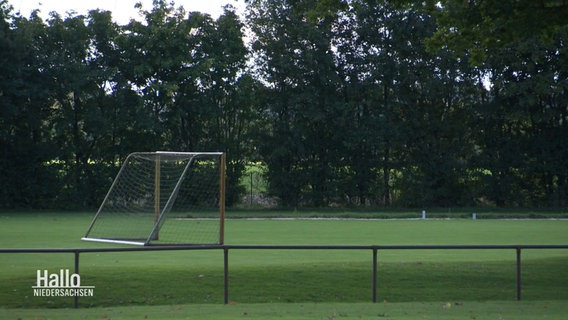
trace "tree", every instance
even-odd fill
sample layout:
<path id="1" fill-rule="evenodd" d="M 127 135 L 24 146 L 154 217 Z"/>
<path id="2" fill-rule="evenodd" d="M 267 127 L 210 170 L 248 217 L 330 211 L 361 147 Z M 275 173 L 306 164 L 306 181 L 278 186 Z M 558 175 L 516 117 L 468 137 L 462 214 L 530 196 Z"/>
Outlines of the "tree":
<path id="1" fill-rule="evenodd" d="M 144 101 L 144 118 L 150 120 L 151 136 L 146 148 L 188 151 L 225 151 L 228 156 L 228 180 L 227 205 L 236 203 L 240 194 L 239 183 L 248 151 L 244 142 L 251 121 L 252 103 L 242 99 L 252 87 L 244 75 L 247 51 L 243 43 L 242 25 L 234 11 L 228 6 L 218 20 L 213 20 L 209 15 L 196 12 L 187 13 L 181 8 L 176 9 L 162 1 L 155 1 L 151 11 L 139 9 L 146 22 L 131 21 L 126 27 L 121 43 L 124 48 L 131 48 L 125 60 L 125 74 Z"/>
<path id="2" fill-rule="evenodd" d="M 478 140 L 482 153 L 477 157 L 481 167 L 487 170 L 483 177 L 486 181 L 487 198 L 498 205 L 547 206 L 563 206 L 567 200 L 566 160 L 567 149 L 561 139 L 568 131 L 566 124 L 568 113 L 568 88 L 563 79 L 568 77 L 564 67 L 567 63 L 565 42 L 568 35 L 568 27 L 555 32 L 551 41 L 543 41 L 538 37 L 530 37 L 518 41 L 498 50 L 494 50 L 483 65 L 489 71 L 491 84 L 488 101 L 480 108 L 483 131 Z"/>
<path id="3" fill-rule="evenodd" d="M 49 136 L 48 125 L 45 120 L 50 112 L 49 105 L 45 103 L 48 93 L 45 86 L 45 77 L 36 66 L 41 65 L 41 49 L 36 40 L 44 35 L 45 26 L 35 12 L 29 20 L 13 14 L 11 6 L 5 1 L 0 1 L 0 80 L 0 151 L 0 173 L 2 177 L 0 181 L 0 207 L 20 207 L 45 208 L 52 204 L 50 200 L 56 196 L 59 189 L 56 178 L 56 172 L 47 163 L 55 157 L 54 148 Z"/>
<path id="4" fill-rule="evenodd" d="M 187 74 L 188 54 L 191 50 L 190 27 L 184 19 L 185 12 L 183 8 L 175 9 L 164 1 L 154 1 L 153 8 L 149 11 L 143 9 L 141 4 L 136 4 L 144 21 L 131 20 L 129 24 L 123 27 L 118 43 L 123 52 L 121 60 L 121 71 L 126 79 L 130 90 L 134 91 L 141 98 L 143 103 L 142 108 L 133 111 L 139 113 L 135 118 L 140 120 L 137 134 L 144 136 L 144 144 L 138 147 L 149 150 L 159 150 L 170 146 L 164 143 L 167 137 L 167 127 L 168 115 L 173 109 L 179 89 L 189 79 L 182 79 Z M 178 146 L 182 151 L 189 146 Z"/>
<path id="5" fill-rule="evenodd" d="M 202 138 L 199 142 L 199 147 L 205 150 L 212 149 L 227 152 L 227 205 L 232 205 L 238 202 L 245 189 L 239 184 L 252 149 L 250 142 L 250 131 L 255 120 L 254 99 L 252 95 L 255 90 L 256 83 L 246 71 L 246 62 L 248 51 L 243 42 L 243 25 L 236 14 L 233 8 L 228 6 L 220 17 L 215 21 L 208 20 L 208 16 L 204 16 L 209 23 L 203 26 L 196 25 L 194 30 L 201 38 L 200 44 L 195 47 L 203 49 L 201 66 L 197 68 L 194 78 L 197 84 L 194 105 L 198 111 L 202 127 Z"/>
<path id="6" fill-rule="evenodd" d="M 341 155 L 341 137 L 343 132 L 339 129 L 343 120 L 341 116 L 341 82 L 334 64 L 334 56 L 331 44 L 334 15 L 317 18 L 302 9 L 315 5 L 316 1 L 249 1 L 248 23 L 255 35 L 253 47 L 256 55 L 257 73 L 267 86 L 270 93 L 264 102 L 265 114 L 269 119 L 270 127 L 261 141 L 261 154 L 268 167 L 268 174 L 271 192 L 279 196 L 285 206 L 296 206 L 304 204 L 319 206 L 328 204 L 338 196 L 337 188 L 338 178 L 337 161 Z"/>
<path id="7" fill-rule="evenodd" d="M 558 30 L 564 28 L 568 23 L 568 5 L 565 1 L 547 0 L 536 1 L 530 0 L 514 0 L 492 1 L 475 0 L 471 1 L 455 0 L 447 0 L 443 1 L 426 1 L 425 3 L 431 10 L 437 14 L 438 30 L 430 39 L 433 50 L 446 46 L 458 53 L 465 52 L 471 55 L 471 62 L 478 64 L 485 60 L 491 52 L 500 48 L 504 48 L 523 39 L 535 37 L 544 42 L 550 42 Z"/>
<path id="8" fill-rule="evenodd" d="M 137 137 L 141 137 L 143 130 L 137 123 L 144 122 L 140 120 L 141 100 L 130 87 L 122 71 L 124 67 L 121 58 L 124 49 L 119 47 L 120 27 L 113 21 L 111 12 L 107 11 L 91 10 L 85 20 L 89 36 L 88 57 L 85 62 L 91 76 L 89 80 L 92 84 L 92 101 L 86 114 L 86 128 L 96 141 L 93 146 L 89 155 L 90 162 L 85 166 L 83 177 L 86 184 L 90 186 L 87 201 L 93 205 L 98 205 L 101 199 L 106 193 L 124 157 L 132 150 L 140 150 L 135 146 L 141 142 Z"/>
<path id="9" fill-rule="evenodd" d="M 2 207 L 96 207 L 126 154 L 139 150 L 226 151 L 228 156 L 228 206 L 237 202 L 242 191 L 239 182 L 248 159 L 265 161 L 270 192 L 280 198 L 283 206 L 389 206 L 459 206 L 480 203 L 501 206 L 564 206 L 568 201 L 568 151 L 561 138 L 568 134 L 567 5 L 562 1 L 505 0 L 500 2 L 449 0 L 444 1 L 332 0 L 247 0 L 247 19 L 242 22 L 229 5 L 217 20 L 204 13 L 186 11 L 163 0 L 155 0 L 149 11 L 137 3 L 141 19 L 119 27 L 108 12 L 94 10 L 86 16 L 53 14 L 44 22 L 35 11 L 28 19 L 13 13 L 6 0 L 0 0 L 0 169 L 0 199 Z M 245 36 L 251 41 L 252 53 L 243 42 Z"/>
<path id="10" fill-rule="evenodd" d="M 357 192 L 353 198 L 364 205 L 369 199 L 374 204 L 390 205 L 391 201 L 391 174 L 396 161 L 393 156 L 398 148 L 396 139 L 399 135 L 397 124 L 397 87 L 402 76 L 398 67 L 401 63 L 397 46 L 399 42 L 393 37 L 401 35 L 391 23 L 401 18 L 401 12 L 396 11 L 387 1 L 353 1 L 340 24 L 340 36 L 337 40 L 339 59 L 347 83 L 348 107 L 347 117 L 352 125 L 349 131 L 346 142 L 349 147 L 348 155 L 352 174 L 352 184 Z"/>
<path id="11" fill-rule="evenodd" d="M 98 176 L 92 170 L 89 162 L 94 160 L 93 156 L 101 137 L 105 135 L 100 97 L 104 95 L 104 84 L 105 74 L 101 75 L 97 68 L 90 68 L 91 52 L 91 34 L 86 23 L 86 16 L 70 16 L 64 19 L 54 12 L 48 20 L 45 37 L 41 38 L 40 45 L 43 49 L 41 57 L 43 64 L 38 66 L 48 80 L 45 84 L 50 94 L 48 102 L 51 110 L 48 119 L 53 141 L 59 147 L 57 159 L 65 173 L 63 177 L 64 188 L 59 199 L 79 207 L 88 206 L 95 206 L 97 202 L 89 190 L 93 187 L 90 183 L 93 177 Z"/>
<path id="12" fill-rule="evenodd" d="M 468 79 L 470 68 L 463 60 L 456 59 L 443 50 L 437 56 L 428 52 L 422 42 L 435 32 L 435 20 L 419 6 L 408 6 L 403 8 L 388 1 L 352 1 L 340 24 L 337 42 L 339 61 L 346 84 L 348 106 L 346 115 L 352 124 L 347 142 L 350 148 L 349 156 L 353 189 L 358 191 L 355 199 L 370 199 L 372 204 L 422 206 L 426 204 L 440 206 L 459 203 L 471 193 L 464 192 L 468 154 L 471 150 L 472 143 L 470 135 L 463 133 L 463 124 L 472 120 L 467 116 L 468 88 L 472 84 Z"/>

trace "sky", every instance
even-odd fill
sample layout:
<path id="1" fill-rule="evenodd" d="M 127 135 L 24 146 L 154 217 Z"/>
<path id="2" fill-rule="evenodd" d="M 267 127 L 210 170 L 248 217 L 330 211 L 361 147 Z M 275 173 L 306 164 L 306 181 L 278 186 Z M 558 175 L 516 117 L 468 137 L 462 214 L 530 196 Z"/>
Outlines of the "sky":
<path id="1" fill-rule="evenodd" d="M 63 17 L 67 17 L 67 12 L 74 11 L 78 14 L 86 14 L 89 10 L 96 9 L 107 10 L 112 12 L 113 19 L 120 24 L 126 24 L 132 18 L 138 18 L 138 11 L 133 7 L 137 2 L 141 2 L 144 9 L 149 10 L 152 8 L 152 0 L 52 0 L 8 0 L 8 3 L 13 6 L 14 12 L 18 12 L 25 17 L 29 17 L 30 13 L 35 9 L 40 9 L 41 13 L 41 17 L 45 19 L 51 11 L 56 11 Z M 226 4 L 230 4 L 237 8 L 237 13 L 242 13 L 244 10 L 244 0 L 174 0 L 176 8 L 180 6 L 184 7 L 186 11 L 198 11 L 210 14 L 213 18 L 217 18 L 223 11 L 222 7 Z"/>

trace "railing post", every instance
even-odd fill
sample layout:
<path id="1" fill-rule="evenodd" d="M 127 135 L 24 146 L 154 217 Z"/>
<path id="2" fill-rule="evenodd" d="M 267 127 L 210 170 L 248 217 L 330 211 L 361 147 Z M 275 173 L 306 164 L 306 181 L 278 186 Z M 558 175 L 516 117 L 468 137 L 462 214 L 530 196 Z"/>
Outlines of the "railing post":
<path id="1" fill-rule="evenodd" d="M 229 251 L 228 247 L 224 247 L 223 249 L 224 253 L 224 304 L 228 304 L 229 302 L 229 280 L 228 261 L 228 257 Z"/>
<path id="2" fill-rule="evenodd" d="M 373 250 L 373 270 L 372 283 L 372 302 L 375 303 L 377 302 L 377 262 L 378 248 L 374 247 Z"/>
<path id="3" fill-rule="evenodd" d="M 521 276 L 522 278 L 521 271 L 521 247 L 517 247 L 516 250 L 516 267 L 517 271 L 516 284 L 517 301 L 521 301 L 521 295 L 522 281 Z"/>
<path id="4" fill-rule="evenodd" d="M 79 274 L 79 250 L 75 250 L 74 253 L 74 272 L 75 274 Z M 76 293 L 74 296 L 74 308 L 78 308 L 79 307 L 78 296 Z"/>

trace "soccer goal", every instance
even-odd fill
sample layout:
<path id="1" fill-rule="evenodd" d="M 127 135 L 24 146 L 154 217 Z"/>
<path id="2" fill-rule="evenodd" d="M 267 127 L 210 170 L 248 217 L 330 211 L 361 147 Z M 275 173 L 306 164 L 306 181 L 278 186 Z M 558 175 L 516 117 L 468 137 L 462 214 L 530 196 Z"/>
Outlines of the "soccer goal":
<path id="1" fill-rule="evenodd" d="M 82 240 L 139 245 L 184 245 L 223 244 L 224 226 L 225 176 L 225 154 L 218 152 L 203 152 L 199 153 L 181 152 L 162 152 L 139 152 L 128 155 Z"/>

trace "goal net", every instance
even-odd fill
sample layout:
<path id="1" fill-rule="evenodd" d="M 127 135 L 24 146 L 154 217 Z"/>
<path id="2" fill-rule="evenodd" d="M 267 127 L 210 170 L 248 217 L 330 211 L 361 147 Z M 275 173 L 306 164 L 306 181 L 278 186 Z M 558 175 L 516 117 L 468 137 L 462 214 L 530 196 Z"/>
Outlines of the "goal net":
<path id="1" fill-rule="evenodd" d="M 130 154 L 126 159 L 82 240 L 140 245 L 211 244 L 222 244 L 224 229 L 224 203 L 225 157 L 223 153 L 212 152 L 202 153 L 174 152 L 140 152 Z"/>

